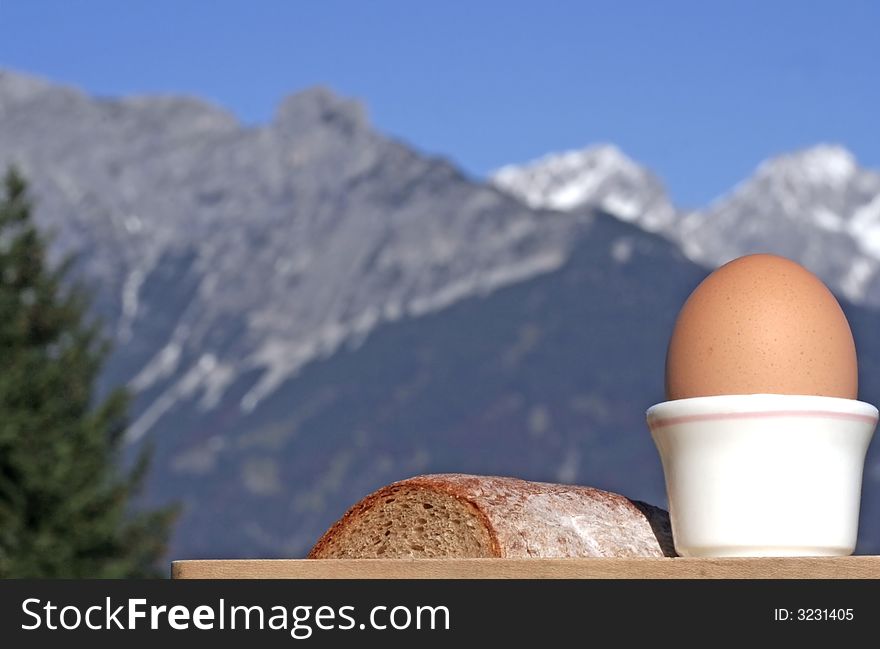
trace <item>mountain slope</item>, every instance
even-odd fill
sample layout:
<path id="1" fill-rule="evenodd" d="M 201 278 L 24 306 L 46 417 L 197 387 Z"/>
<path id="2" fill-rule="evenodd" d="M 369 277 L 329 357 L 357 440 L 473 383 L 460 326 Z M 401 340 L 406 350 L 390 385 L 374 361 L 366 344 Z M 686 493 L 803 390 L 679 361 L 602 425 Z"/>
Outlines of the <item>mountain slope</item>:
<path id="1" fill-rule="evenodd" d="M 104 100 L 9 72 L 0 72 L 0 166 L 16 162 L 33 182 L 41 223 L 58 232 L 54 252 L 83 252 L 79 271 L 88 283 L 101 287 L 98 308 L 116 337 L 120 352 L 114 356 L 106 380 L 127 382 L 145 397 L 128 434 L 135 441 L 145 436 L 179 399 L 197 395 L 205 411 L 227 402 L 226 390 L 243 375 L 259 377 L 237 406 L 247 412 L 311 360 L 333 354 L 342 344 L 355 344 L 381 323 L 421 314 L 561 266 L 577 226 L 564 218 L 544 218 L 494 189 L 472 183 L 447 162 L 426 157 L 371 130 L 361 106 L 317 87 L 284 100 L 272 124 L 247 129 L 221 110 L 197 100 L 177 97 L 150 97 Z"/>

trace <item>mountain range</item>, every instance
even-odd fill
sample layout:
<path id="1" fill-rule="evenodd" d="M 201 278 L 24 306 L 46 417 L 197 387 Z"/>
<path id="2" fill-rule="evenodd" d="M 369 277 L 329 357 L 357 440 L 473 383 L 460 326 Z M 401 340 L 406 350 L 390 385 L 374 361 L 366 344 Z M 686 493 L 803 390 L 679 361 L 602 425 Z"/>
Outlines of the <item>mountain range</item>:
<path id="1" fill-rule="evenodd" d="M 836 145 L 821 144 L 806 150 L 779 156 L 760 164 L 752 176 L 702 210 L 686 210 L 676 207 L 659 180 L 612 145 L 600 145 L 577 151 L 549 155 L 527 164 L 506 166 L 491 175 L 491 183 L 537 209 L 551 209 L 571 213 L 599 207 L 650 232 L 657 232 L 674 242 L 692 260 L 711 269 L 748 252 L 766 251 L 796 259 L 821 277 L 833 290 L 853 303 L 874 307 L 880 306 L 880 171 L 861 168 L 848 150 Z"/>
<path id="2" fill-rule="evenodd" d="M 95 308 L 116 344 L 101 383 L 128 385 L 136 395 L 127 440 L 132 451 L 148 440 L 156 450 L 144 502 L 182 501 L 185 510 L 171 545 L 172 558 L 301 556 L 346 507 L 382 484 L 424 471 L 467 471 L 594 485 L 663 505 L 663 473 L 644 423 L 644 409 L 662 399 L 665 345 L 681 302 L 711 267 L 758 247 L 795 258 L 816 272 L 840 295 L 860 346 L 862 399 L 880 403 L 880 341 L 874 342 L 880 299 L 880 174 L 862 168 L 840 147 L 824 146 L 768 161 L 750 179 L 702 211 L 680 211 L 667 196 L 659 179 L 611 146 L 599 146 L 500 170 L 484 183 L 470 178 L 448 160 L 426 155 L 371 128 L 362 104 L 317 87 L 284 99 L 271 123 L 245 127 L 226 111 L 194 98 L 171 96 L 101 98 L 13 71 L 0 71 L 0 165 L 17 164 L 30 180 L 39 223 L 54 233 L 52 257 L 77 253 L 76 274 L 96 290 Z M 880 460 L 873 450 L 867 468 L 860 552 L 880 551 Z"/>

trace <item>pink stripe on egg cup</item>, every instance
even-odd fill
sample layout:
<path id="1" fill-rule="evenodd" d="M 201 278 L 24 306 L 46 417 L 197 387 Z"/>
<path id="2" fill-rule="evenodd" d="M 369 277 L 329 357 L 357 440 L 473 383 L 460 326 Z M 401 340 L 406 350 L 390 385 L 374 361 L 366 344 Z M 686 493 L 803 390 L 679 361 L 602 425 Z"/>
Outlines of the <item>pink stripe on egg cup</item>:
<path id="1" fill-rule="evenodd" d="M 804 418 L 821 418 L 858 421 L 873 424 L 877 423 L 878 417 L 869 415 L 821 410 L 788 410 L 786 411 L 776 411 L 702 414 L 662 418 L 652 418 L 651 422 L 654 427 L 664 427 L 672 425 L 710 421 L 795 417 Z"/>

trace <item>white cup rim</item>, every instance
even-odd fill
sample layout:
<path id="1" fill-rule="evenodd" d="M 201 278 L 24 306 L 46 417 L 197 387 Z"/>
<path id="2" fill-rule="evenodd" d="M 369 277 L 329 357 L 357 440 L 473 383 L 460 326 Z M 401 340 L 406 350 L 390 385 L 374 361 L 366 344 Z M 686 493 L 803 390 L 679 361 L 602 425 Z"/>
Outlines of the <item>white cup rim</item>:
<path id="1" fill-rule="evenodd" d="M 746 415 L 759 418 L 764 413 L 771 417 L 790 416 L 825 416 L 859 420 L 876 424 L 878 419 L 878 409 L 871 404 L 858 400 L 824 396 L 777 394 L 746 394 L 742 395 L 720 395 L 688 398 L 663 402 L 651 406 L 645 414 L 649 422 L 662 420 L 719 415 Z"/>

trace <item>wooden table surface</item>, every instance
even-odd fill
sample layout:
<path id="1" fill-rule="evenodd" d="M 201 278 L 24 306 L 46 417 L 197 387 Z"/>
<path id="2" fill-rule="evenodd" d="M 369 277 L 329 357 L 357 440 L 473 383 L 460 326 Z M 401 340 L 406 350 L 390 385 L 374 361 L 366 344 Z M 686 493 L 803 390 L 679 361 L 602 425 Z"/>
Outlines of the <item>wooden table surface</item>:
<path id="1" fill-rule="evenodd" d="M 752 579 L 845 578 L 880 579 L 880 556 L 850 556 L 846 557 L 738 558 L 613 558 L 455 559 L 385 559 L 193 560 L 176 561 L 172 563 L 172 577 L 176 579 L 342 579 L 359 578 L 418 579 L 471 578 L 486 579 L 511 578 L 533 579 L 649 578 Z"/>

